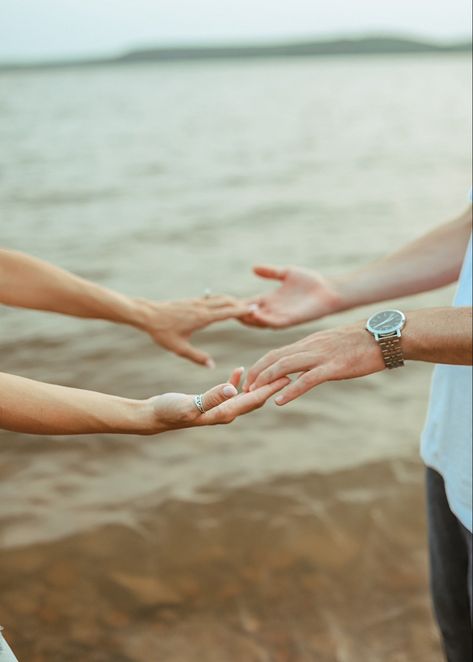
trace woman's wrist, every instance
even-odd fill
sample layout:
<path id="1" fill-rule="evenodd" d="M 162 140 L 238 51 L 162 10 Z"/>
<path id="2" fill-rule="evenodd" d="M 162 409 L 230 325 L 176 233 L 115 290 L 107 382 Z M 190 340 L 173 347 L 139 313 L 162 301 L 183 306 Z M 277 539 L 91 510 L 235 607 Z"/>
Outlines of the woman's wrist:
<path id="1" fill-rule="evenodd" d="M 104 406 L 102 403 L 101 410 L 101 415 L 97 425 L 97 432 L 104 433 L 140 435 L 144 436 L 165 431 L 165 428 L 161 429 L 155 415 L 155 411 L 151 404 L 151 400 L 135 400 L 112 396 L 108 396 L 112 399 Z"/>
<path id="2" fill-rule="evenodd" d="M 155 435 L 166 431 L 168 428 L 164 423 L 160 421 L 157 415 L 157 401 L 160 396 L 156 396 L 145 400 L 124 400 L 122 404 L 121 419 L 119 426 L 121 428 L 115 431 L 124 434 L 134 434 L 142 436 Z"/>

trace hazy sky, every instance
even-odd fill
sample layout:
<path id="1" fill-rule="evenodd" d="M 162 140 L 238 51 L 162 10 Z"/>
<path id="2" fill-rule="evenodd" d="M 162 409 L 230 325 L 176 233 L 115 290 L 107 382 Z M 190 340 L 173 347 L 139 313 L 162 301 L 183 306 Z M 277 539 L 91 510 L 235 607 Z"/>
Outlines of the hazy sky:
<path id="1" fill-rule="evenodd" d="M 116 52 L 135 46 L 189 42 L 232 41 L 279 37 L 328 36 L 341 33 L 378 31 L 403 32 L 445 38 L 469 36 L 471 21 L 471 3 L 467 0 L 0 0 L 0 60 L 46 58 Z"/>

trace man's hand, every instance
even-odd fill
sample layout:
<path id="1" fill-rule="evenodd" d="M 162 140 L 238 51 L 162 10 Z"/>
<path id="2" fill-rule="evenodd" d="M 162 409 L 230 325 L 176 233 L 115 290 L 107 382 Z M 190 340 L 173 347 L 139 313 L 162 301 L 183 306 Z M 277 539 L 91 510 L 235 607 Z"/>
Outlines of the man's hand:
<path id="1" fill-rule="evenodd" d="M 251 392 L 292 374 L 299 374 L 298 378 L 275 400 L 277 404 L 284 405 L 299 397 L 324 382 L 357 378 L 384 370 L 385 366 L 381 351 L 375 340 L 364 327 L 363 322 L 348 326 L 313 334 L 295 343 L 269 353 L 257 362 L 249 371 L 245 390 Z"/>
<path id="2" fill-rule="evenodd" d="M 204 328 L 213 323 L 239 317 L 248 314 L 249 306 L 229 296 L 212 296 L 194 299 L 166 302 L 155 302 L 147 300 L 137 300 L 138 312 L 136 326 L 149 334 L 155 342 L 164 348 L 196 363 L 210 368 L 214 367 L 214 361 L 208 354 L 192 346 L 189 341 L 192 333 Z"/>
<path id="3" fill-rule="evenodd" d="M 252 326 L 280 329 L 318 319 L 338 311 L 341 307 L 341 300 L 335 285 L 315 271 L 295 267 L 281 268 L 266 266 L 256 266 L 253 272 L 262 278 L 279 281 L 280 285 L 275 291 L 252 300 L 254 310 L 250 314 L 243 317 L 242 321 L 246 324 Z"/>

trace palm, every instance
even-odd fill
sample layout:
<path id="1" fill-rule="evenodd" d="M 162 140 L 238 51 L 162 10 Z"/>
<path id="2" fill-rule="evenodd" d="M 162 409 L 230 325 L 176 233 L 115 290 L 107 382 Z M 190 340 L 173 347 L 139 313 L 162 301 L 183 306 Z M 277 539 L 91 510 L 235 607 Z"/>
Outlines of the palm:
<path id="1" fill-rule="evenodd" d="M 254 302 L 258 307 L 253 314 L 244 318 L 244 323 L 255 326 L 282 328 L 318 319 L 335 311 L 338 301 L 338 297 L 335 287 L 326 279 L 318 273 L 300 268 L 277 269 L 270 267 L 257 267 L 254 272 L 263 278 L 279 280 L 282 284 L 273 292 L 255 299 Z"/>

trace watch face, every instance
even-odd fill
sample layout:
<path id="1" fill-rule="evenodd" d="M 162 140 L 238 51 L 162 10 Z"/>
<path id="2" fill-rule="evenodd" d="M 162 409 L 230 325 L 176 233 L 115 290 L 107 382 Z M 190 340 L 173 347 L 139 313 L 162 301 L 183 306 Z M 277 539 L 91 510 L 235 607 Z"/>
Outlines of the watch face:
<path id="1" fill-rule="evenodd" d="M 387 310 L 382 312 L 381 312 L 374 315 L 368 320 L 367 327 L 370 332 L 377 334 L 390 334 L 402 329 L 406 320 L 405 316 L 401 311 L 395 310 Z"/>

